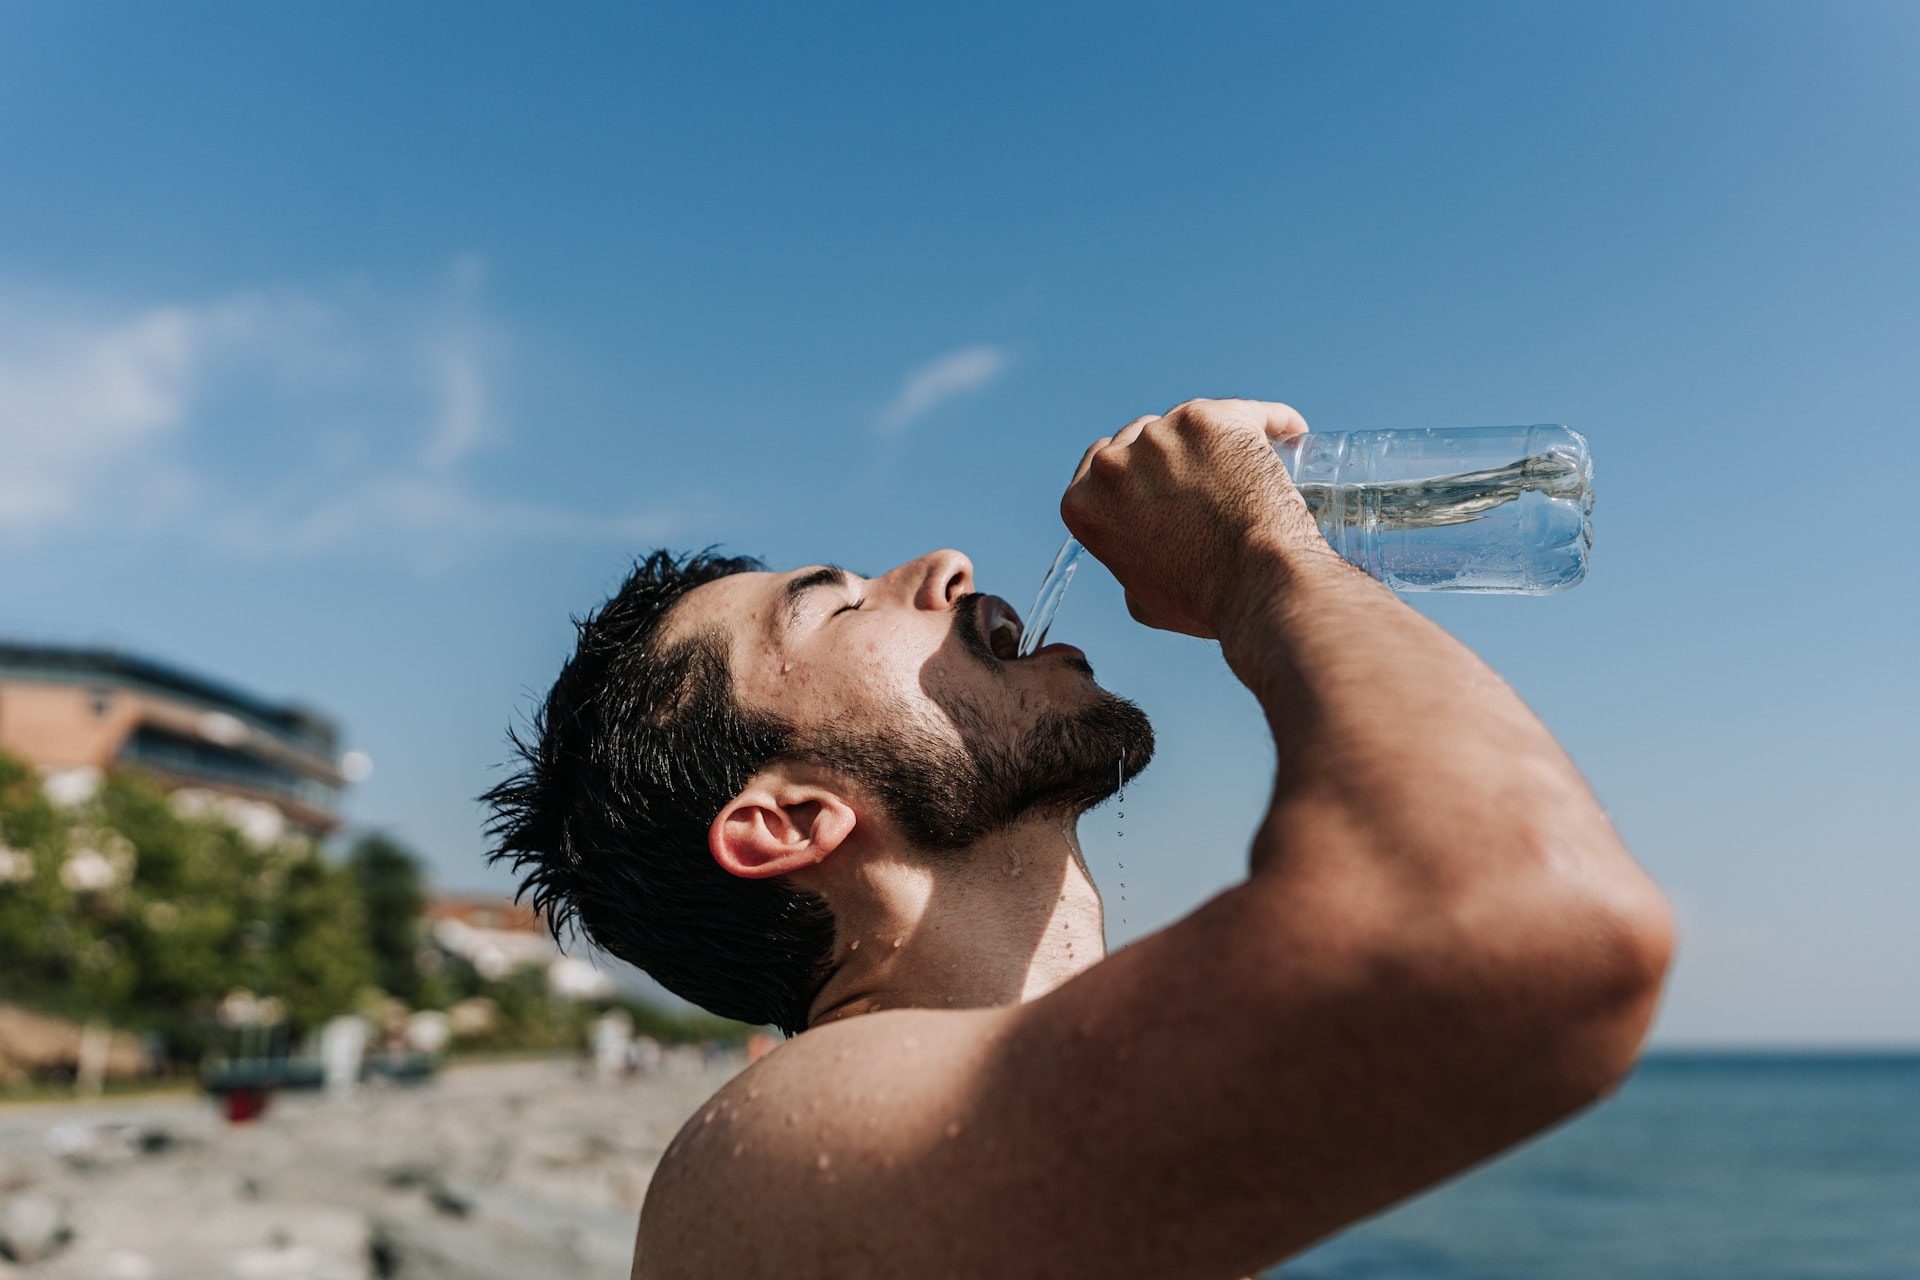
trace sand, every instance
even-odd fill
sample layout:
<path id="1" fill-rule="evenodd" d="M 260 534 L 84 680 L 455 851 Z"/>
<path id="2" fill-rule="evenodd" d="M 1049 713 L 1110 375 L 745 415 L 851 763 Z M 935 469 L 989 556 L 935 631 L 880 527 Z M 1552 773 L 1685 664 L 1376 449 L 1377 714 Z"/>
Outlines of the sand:
<path id="1" fill-rule="evenodd" d="M 573 1062 L 549 1061 L 453 1066 L 429 1086 L 366 1088 L 349 1098 L 285 1094 L 256 1122 L 231 1126 L 202 1098 L 0 1107 L 0 1280 L 492 1280 L 509 1276 L 626 1277 L 640 1205 L 660 1154 L 684 1120 L 743 1064 L 734 1056 L 705 1061 L 690 1052 L 672 1054 L 659 1070 L 635 1077 L 592 1080 Z"/>

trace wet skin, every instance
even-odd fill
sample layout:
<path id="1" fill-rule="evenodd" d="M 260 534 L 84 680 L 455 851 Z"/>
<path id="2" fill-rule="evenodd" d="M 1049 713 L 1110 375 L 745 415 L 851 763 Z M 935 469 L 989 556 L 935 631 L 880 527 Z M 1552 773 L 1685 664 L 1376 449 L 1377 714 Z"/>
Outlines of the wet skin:
<path id="1" fill-rule="evenodd" d="M 729 1082 L 663 1155 L 643 1212 L 633 1274 L 655 1280 L 768 1275 L 809 1278 L 1099 1276 L 1106 1280 L 1235 1280 L 1475 1163 L 1599 1098 L 1626 1074 L 1645 1036 L 1672 948 L 1671 917 L 1564 753 L 1522 703 L 1465 648 L 1331 553 L 1270 447 L 1306 425 L 1284 404 L 1199 400 L 1134 422 L 1090 448 L 1061 507 L 1070 531 L 1119 578 L 1138 621 L 1212 641 L 1267 715 L 1277 758 L 1270 805 L 1248 851 L 1248 877 L 1165 929 L 1105 957 L 1101 910 L 1066 812 L 1037 812 L 948 857 L 918 854 L 859 786 L 824 763 L 768 765 L 712 822 L 709 852 L 733 875 L 782 877 L 827 899 L 835 920 L 835 971 L 807 1029 Z M 742 700 L 805 725 L 911 726 L 958 743 L 965 725 L 1009 747 L 1045 715 L 1103 697 L 1074 650 L 1005 663 L 953 611 L 974 589 L 965 557 L 939 551 L 870 580 L 806 570 L 723 579 L 692 592 L 668 622 L 674 634 L 721 628 Z"/>
<path id="2" fill-rule="evenodd" d="M 666 631 L 669 640 L 716 628 L 726 636 L 736 695 L 747 707 L 773 712 L 798 725 L 851 724 L 880 727 L 907 721 L 954 742 L 961 706 L 975 709 L 995 739 L 1012 745 L 1045 709 L 1068 710 L 1093 700 L 1092 668 L 1072 645 L 1051 645 L 1026 660 L 994 657 L 982 617 L 993 608 L 1012 614 L 1004 599 L 977 594 L 971 562 L 960 552 L 940 549 L 869 579 L 831 566 L 809 566 L 787 572 L 735 574 L 697 588 L 673 610 Z"/>

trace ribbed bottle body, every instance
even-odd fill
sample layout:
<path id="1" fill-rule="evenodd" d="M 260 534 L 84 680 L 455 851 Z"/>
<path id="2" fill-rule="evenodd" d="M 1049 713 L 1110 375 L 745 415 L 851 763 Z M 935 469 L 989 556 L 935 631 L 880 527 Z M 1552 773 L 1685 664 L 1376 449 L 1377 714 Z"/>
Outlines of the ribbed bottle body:
<path id="1" fill-rule="evenodd" d="M 1280 442 L 1276 447 L 1329 544 L 1347 560 L 1397 590 L 1548 595 L 1572 587 L 1585 576 L 1591 546 L 1592 468 L 1586 441 L 1575 431 L 1560 425 L 1312 433 Z"/>

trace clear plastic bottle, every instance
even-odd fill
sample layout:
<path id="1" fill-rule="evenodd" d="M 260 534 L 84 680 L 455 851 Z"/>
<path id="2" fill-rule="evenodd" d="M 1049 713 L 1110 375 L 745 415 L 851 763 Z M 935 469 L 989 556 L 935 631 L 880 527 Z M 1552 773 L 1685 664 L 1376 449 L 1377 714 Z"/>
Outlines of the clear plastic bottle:
<path id="1" fill-rule="evenodd" d="M 1591 545 L 1592 469 L 1586 440 L 1564 425 L 1521 426 L 1313 433 L 1290 438 L 1274 446 L 1327 540 L 1344 558 L 1396 590 L 1543 595 L 1565 590 L 1584 579 Z M 1018 652 L 1028 655 L 1043 643 L 1084 550 L 1070 537 L 1057 554 L 1027 621 Z"/>
<path id="2" fill-rule="evenodd" d="M 1586 440 L 1564 425 L 1313 433 L 1279 442 L 1277 450 L 1327 540 L 1344 558 L 1396 590 L 1539 595 L 1566 590 L 1584 578 L 1591 544 L 1592 470 Z"/>

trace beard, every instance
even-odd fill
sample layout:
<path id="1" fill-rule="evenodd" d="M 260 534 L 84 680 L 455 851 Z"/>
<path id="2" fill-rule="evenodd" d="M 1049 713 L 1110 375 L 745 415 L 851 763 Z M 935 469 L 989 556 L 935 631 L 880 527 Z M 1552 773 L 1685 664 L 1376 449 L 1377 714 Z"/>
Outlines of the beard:
<path id="1" fill-rule="evenodd" d="M 1127 699 L 1101 689 L 1093 703 L 1072 712 L 1046 712 L 1013 743 L 997 743 L 982 707 L 958 700 L 946 708 L 959 732 L 959 743 L 915 724 L 867 734 L 832 731 L 814 734 L 795 754 L 845 771 L 872 791 L 909 842 L 928 852 L 957 852 L 1029 816 L 1058 815 L 1073 819 L 1112 796 L 1150 762 L 1154 748 L 1153 730 L 1145 713 Z"/>

